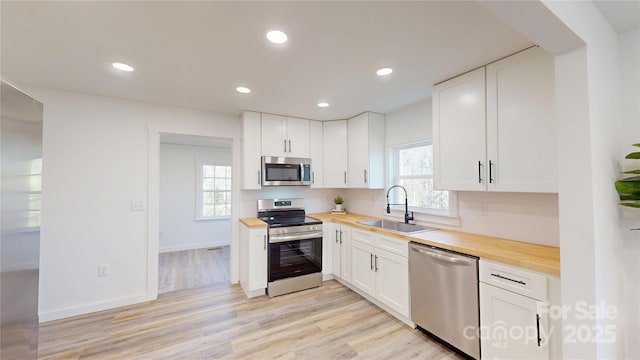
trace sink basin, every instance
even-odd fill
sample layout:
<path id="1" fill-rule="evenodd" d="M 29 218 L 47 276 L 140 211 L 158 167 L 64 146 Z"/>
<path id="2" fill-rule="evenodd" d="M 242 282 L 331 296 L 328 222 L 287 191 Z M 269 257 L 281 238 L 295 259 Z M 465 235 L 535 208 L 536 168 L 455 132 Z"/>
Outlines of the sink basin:
<path id="1" fill-rule="evenodd" d="M 386 220 L 375 220 L 356 222 L 359 224 L 370 226 L 400 233 L 407 234 L 430 231 L 439 230 L 436 228 L 430 227 L 414 224 L 406 224 L 402 222 L 398 222 Z"/>

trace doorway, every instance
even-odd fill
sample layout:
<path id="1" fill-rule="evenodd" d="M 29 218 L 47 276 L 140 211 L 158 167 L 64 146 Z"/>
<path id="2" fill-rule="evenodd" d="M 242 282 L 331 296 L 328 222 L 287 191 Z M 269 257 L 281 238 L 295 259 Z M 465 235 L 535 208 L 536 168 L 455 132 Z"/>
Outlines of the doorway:
<path id="1" fill-rule="evenodd" d="M 230 284 L 231 205 L 232 181 L 232 141 L 228 139 L 198 136 L 173 134 L 160 134 L 159 171 L 159 219 L 158 294 L 219 284 Z"/>

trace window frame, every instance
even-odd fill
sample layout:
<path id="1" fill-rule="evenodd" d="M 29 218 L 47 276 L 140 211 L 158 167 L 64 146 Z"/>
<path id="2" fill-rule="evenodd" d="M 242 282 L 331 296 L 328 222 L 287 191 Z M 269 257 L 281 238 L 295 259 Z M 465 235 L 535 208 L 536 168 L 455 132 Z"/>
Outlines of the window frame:
<path id="1" fill-rule="evenodd" d="M 232 202 L 229 203 L 230 207 L 229 215 L 217 216 L 204 216 L 204 193 L 209 191 L 214 192 L 228 192 L 230 196 L 232 195 L 233 177 L 232 165 L 226 164 L 213 164 L 210 162 L 196 160 L 195 192 L 196 198 L 195 220 L 200 221 L 223 220 L 230 219 L 232 214 Z M 229 188 L 224 190 L 205 190 L 203 185 L 204 175 L 204 166 L 221 166 L 228 167 L 231 176 L 229 178 Z"/>
<path id="2" fill-rule="evenodd" d="M 416 214 L 416 220 L 420 220 L 445 224 L 448 225 L 459 225 L 457 199 L 457 193 L 454 191 L 449 191 L 449 210 L 430 208 L 426 208 L 409 205 L 409 211 Z M 433 146 L 433 139 L 427 139 L 412 142 L 393 145 L 389 147 L 389 180 L 391 184 L 388 188 L 396 184 L 400 184 L 399 165 L 399 151 L 424 146 Z M 396 193 L 389 200 L 390 202 L 399 203 L 404 201 L 403 191 L 392 190 Z M 391 212 L 399 215 L 404 214 L 404 205 L 391 205 Z M 429 175 L 403 176 L 401 178 L 408 179 L 414 178 L 417 179 L 429 178 L 433 179 L 433 174 Z"/>

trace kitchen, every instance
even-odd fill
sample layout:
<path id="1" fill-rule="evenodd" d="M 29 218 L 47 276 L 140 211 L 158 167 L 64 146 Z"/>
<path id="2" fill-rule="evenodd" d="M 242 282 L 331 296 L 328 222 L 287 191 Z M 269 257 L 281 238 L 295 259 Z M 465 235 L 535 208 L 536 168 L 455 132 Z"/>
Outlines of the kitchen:
<path id="1" fill-rule="evenodd" d="M 30 86 L 28 92 L 45 104 L 44 155 L 53 170 L 43 182 L 43 192 L 49 192 L 42 205 L 51 215 L 43 219 L 40 308 L 41 321 L 49 320 L 154 299 L 152 287 L 157 278 L 152 259 L 147 250 L 157 245 L 157 200 L 152 196 L 157 190 L 157 140 L 162 133 L 203 135 L 233 139 L 234 179 L 242 179 L 242 129 L 237 112 L 233 115 L 119 100 L 109 97 L 46 89 L 51 86 Z M 513 195 L 467 192 L 459 194 L 459 213 L 464 231 L 532 242 L 537 238 L 560 245 L 563 250 L 563 279 L 568 303 L 604 297 L 595 293 L 596 284 L 605 284 L 596 277 L 621 272 L 628 276 L 623 284 L 607 283 L 616 295 L 623 288 L 635 289 L 630 299 L 637 299 L 636 262 L 632 256 L 637 253 L 637 246 L 626 232 L 611 236 L 607 232 L 613 231 L 606 221 L 619 210 L 602 193 L 606 179 L 593 177 L 594 184 L 575 184 L 575 179 L 592 179 L 590 168 L 601 168 L 606 159 L 597 157 L 585 159 L 576 149 L 594 148 L 603 151 L 624 152 L 616 147 L 633 143 L 633 128 L 611 145 L 608 139 L 591 139 L 585 134 L 575 134 L 573 129 L 609 134 L 597 126 L 606 126 L 596 121 L 591 128 L 566 122 L 558 131 L 560 139 L 570 139 L 575 149 L 564 142 L 558 145 L 560 196 Z M 338 191 L 327 189 L 241 190 L 237 185 L 233 192 L 234 208 L 239 210 L 233 218 L 232 237 L 238 238 L 238 218 L 255 216 L 257 199 L 304 197 L 309 213 L 327 212 L 332 206 L 332 199 L 340 193 L 346 200 L 345 206 L 349 212 L 379 216 L 384 214 L 384 190 L 348 189 Z M 397 122 L 397 126 L 386 126 L 386 145 L 394 145 L 431 137 L 429 126 L 415 126 L 433 111 L 429 102 L 417 92 L 402 105 L 385 112 L 387 124 Z M 108 164 L 110 171 L 100 183 L 105 194 L 96 200 L 102 206 L 92 206 L 88 215 L 86 199 L 93 193 L 81 184 L 93 182 L 103 164 Z M 255 110 L 291 116 L 302 116 L 303 101 L 297 101 L 277 112 L 275 104 L 256 104 Z M 92 268 L 103 261 L 112 264 L 112 275 L 107 279 L 82 279 L 81 269 Z M 553 44 L 525 24 L 512 25 L 550 51 L 564 54 L 559 44 Z M 145 199 L 147 212 L 120 214 L 132 199 Z M 591 103 L 595 97 L 610 97 L 604 85 L 597 93 L 559 92 L 559 96 L 581 94 L 589 99 L 577 103 Z M 637 310 L 621 294 L 614 302 L 631 317 L 637 317 Z M 349 115 L 335 117 L 325 113 L 308 117 L 317 120 L 345 119 L 375 108 L 365 108 Z M 621 340 L 606 351 L 637 351 L 627 342 Z M 75 250 L 84 255 L 76 264 L 62 260 Z M 556 72 L 560 64 L 575 69 L 569 56 L 556 58 Z M 638 326 L 620 319 L 618 325 L 629 334 Z M 494 54 L 493 60 L 527 47 L 532 43 L 528 40 L 508 53 Z M 232 279 L 239 279 L 237 252 L 232 261 Z M 605 238 L 617 238 L 615 253 L 607 247 Z M 449 74 L 454 76 L 490 61 L 485 61 Z M 577 358 L 580 351 L 596 351 L 587 345 L 575 348 Z M 479 216 L 482 203 L 487 204 L 488 217 Z M 633 101 L 634 92 L 624 92 L 622 100 Z M 233 99 L 241 110 L 253 110 L 243 106 L 243 100 Z M 578 289 L 570 286 L 586 281 L 587 285 Z M 82 242 L 86 235 L 95 240 L 89 244 Z M 260 102 L 258 92 L 253 92 L 250 97 Z M 3 54 L 3 70 L 10 67 Z M 610 46 L 602 41 L 589 46 Z M 75 179 L 75 188 L 70 190 L 70 178 Z M 14 74 L 16 82 L 29 83 Z M 574 80 L 562 84 L 579 86 Z M 585 111 L 565 107 L 564 111 Z M 104 81 L 114 87 L 114 79 Z M 610 269 L 606 263 L 620 264 Z M 568 98 L 561 104 L 574 104 Z M 580 112 L 582 121 L 589 117 Z M 598 56 L 588 51 L 584 56 Z M 559 15 L 563 9 L 552 9 Z M 78 155 L 76 149 L 87 149 Z M 632 219 L 634 213 L 623 213 Z"/>

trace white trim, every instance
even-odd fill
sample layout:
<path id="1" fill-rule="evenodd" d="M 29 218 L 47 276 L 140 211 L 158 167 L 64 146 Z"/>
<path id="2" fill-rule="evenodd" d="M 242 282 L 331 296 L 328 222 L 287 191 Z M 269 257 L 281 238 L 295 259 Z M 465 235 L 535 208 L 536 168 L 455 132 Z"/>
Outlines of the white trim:
<path id="1" fill-rule="evenodd" d="M 195 221 L 207 221 L 226 220 L 230 220 L 231 218 L 230 214 L 229 216 L 210 217 L 206 217 L 196 218 Z"/>
<path id="2" fill-rule="evenodd" d="M 230 239 L 227 240 L 211 242 L 200 242 L 196 243 L 184 244 L 169 246 L 161 246 L 159 250 L 160 253 L 163 253 L 181 251 L 199 249 L 224 246 L 229 246 L 231 242 Z"/>
<path id="3" fill-rule="evenodd" d="M 152 294 L 146 293 L 141 293 L 133 296 L 120 298 L 92 303 L 87 305 L 76 306 L 59 309 L 51 311 L 41 312 L 38 315 L 40 323 L 66 318 L 74 316 L 83 315 L 91 313 L 115 308 L 148 301 L 154 300 L 158 297 Z"/>

